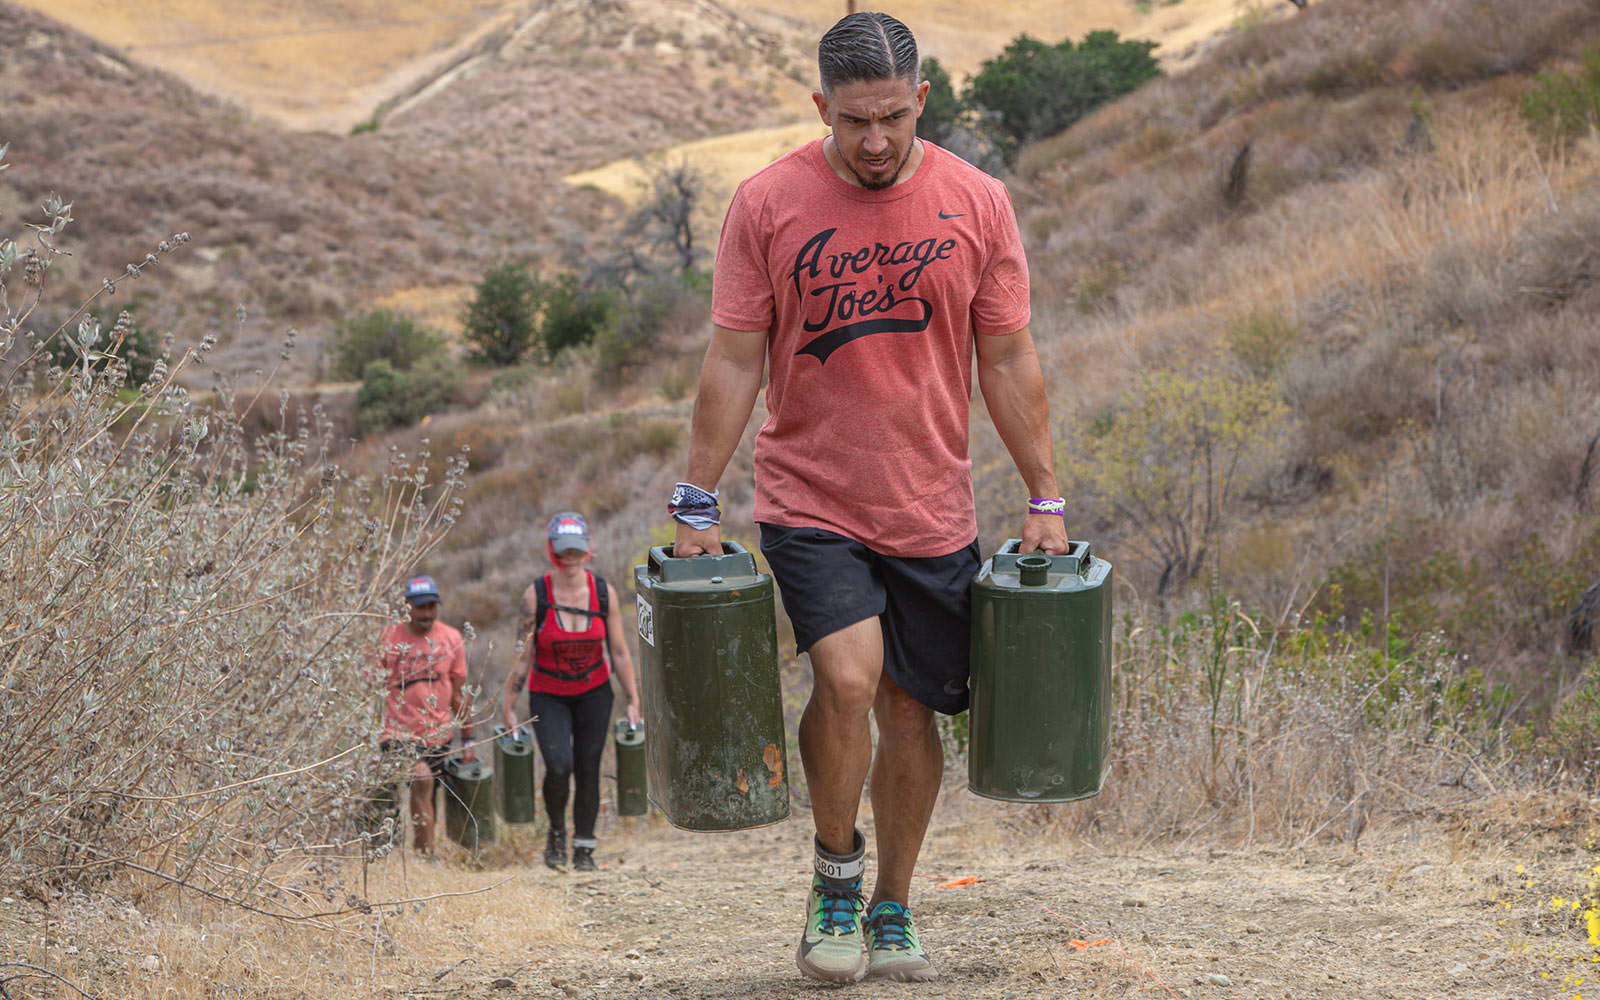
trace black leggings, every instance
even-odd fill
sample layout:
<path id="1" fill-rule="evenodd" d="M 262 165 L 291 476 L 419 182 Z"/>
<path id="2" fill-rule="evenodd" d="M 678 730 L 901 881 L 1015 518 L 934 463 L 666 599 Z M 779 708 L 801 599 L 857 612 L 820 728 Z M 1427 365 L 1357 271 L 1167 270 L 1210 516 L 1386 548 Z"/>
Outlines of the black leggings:
<path id="1" fill-rule="evenodd" d="M 530 691 L 529 701 L 535 735 L 546 768 L 542 790 L 550 825 L 554 829 L 563 829 L 570 785 L 575 777 L 575 791 L 572 795 L 574 842 L 593 841 L 600 800 L 600 763 L 608 732 L 614 697 L 610 684 L 606 683 L 579 695 L 569 696 Z"/>

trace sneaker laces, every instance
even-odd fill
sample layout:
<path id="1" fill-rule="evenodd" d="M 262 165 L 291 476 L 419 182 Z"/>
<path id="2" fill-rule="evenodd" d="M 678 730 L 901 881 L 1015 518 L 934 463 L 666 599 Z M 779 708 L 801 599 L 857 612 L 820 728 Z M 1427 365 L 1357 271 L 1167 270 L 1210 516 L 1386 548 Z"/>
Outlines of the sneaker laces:
<path id="1" fill-rule="evenodd" d="M 868 925 L 872 932 L 873 947 L 897 950 L 909 950 L 914 947 L 910 931 L 911 916 L 906 909 L 892 902 L 881 903 L 868 918 Z"/>
<path id="2" fill-rule="evenodd" d="M 856 918 L 864 904 L 864 897 L 859 890 L 858 883 L 848 883 L 832 882 L 818 878 L 813 886 L 813 891 L 820 898 L 818 932 L 838 936 L 855 930 Z"/>

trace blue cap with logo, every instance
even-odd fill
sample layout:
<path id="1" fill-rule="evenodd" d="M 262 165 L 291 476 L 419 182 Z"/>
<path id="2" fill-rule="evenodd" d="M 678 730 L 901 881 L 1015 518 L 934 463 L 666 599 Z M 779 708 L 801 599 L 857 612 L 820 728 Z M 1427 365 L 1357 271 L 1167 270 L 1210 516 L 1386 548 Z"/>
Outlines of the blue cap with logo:
<path id="1" fill-rule="evenodd" d="M 589 551 L 587 523 L 582 515 L 575 512 L 563 512 L 555 515 L 549 523 L 548 536 L 552 549 L 558 554 L 570 551 Z"/>
<path id="2" fill-rule="evenodd" d="M 440 597 L 436 582 L 431 576 L 423 575 L 410 577 L 406 582 L 404 590 L 406 600 L 413 605 L 439 601 Z"/>

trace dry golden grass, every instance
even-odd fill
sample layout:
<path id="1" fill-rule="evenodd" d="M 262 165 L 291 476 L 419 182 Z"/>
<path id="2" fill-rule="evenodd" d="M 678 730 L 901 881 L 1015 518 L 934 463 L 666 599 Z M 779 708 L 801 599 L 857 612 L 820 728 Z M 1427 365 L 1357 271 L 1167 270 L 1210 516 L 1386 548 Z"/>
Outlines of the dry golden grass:
<path id="1" fill-rule="evenodd" d="M 456 845 L 445 843 L 440 864 L 394 854 L 368 866 L 350 865 L 319 879 L 373 903 L 371 912 L 350 909 L 344 897 L 308 896 L 285 908 L 307 914 L 340 910 L 339 915 L 285 920 L 257 915 L 190 893 L 134 882 L 106 884 L 94 900 L 63 901 L 50 930 L 32 921 L 7 920 L 2 932 L 19 960 L 44 967 L 98 995 L 136 1000 L 205 1000 L 223 983 L 238 997 L 349 997 L 391 994 L 445 981 L 452 970 L 486 961 L 486 951 L 506 973 L 538 962 L 542 954 L 572 943 L 577 932 L 568 890 L 518 860 L 532 856 L 532 835 L 517 832 L 515 843 L 494 845 L 502 859 L 475 866 Z M 305 872 L 273 872 L 284 883 L 296 882 Z"/>
<path id="2" fill-rule="evenodd" d="M 445 333 L 452 338 L 458 338 L 461 331 L 460 319 L 463 311 L 472 298 L 474 286 L 467 284 L 453 284 L 445 286 L 419 285 L 395 289 L 376 298 L 373 303 L 374 308 L 387 309 L 414 317 L 422 326 Z"/>
<path id="3" fill-rule="evenodd" d="M 333 8 L 274 0 L 220 4 L 202 0 L 161 0 L 137 7 L 92 0 L 21 0 L 21 6 L 31 7 L 125 52 L 127 56 L 176 74 L 204 93 L 237 103 L 294 129 L 344 131 L 371 116 L 380 103 L 445 67 L 454 55 L 488 32 L 507 23 L 518 5 L 497 0 L 351 0 Z"/>
<path id="4" fill-rule="evenodd" d="M 665 164 L 689 163 L 707 177 L 716 195 L 714 210 L 718 226 L 727 201 L 740 181 L 796 147 L 826 133 L 825 127 L 815 117 L 810 121 L 709 138 L 675 146 L 651 158 Z M 644 189 L 647 175 L 638 158 L 630 158 L 565 176 L 566 183 L 575 187 L 592 186 L 628 204 L 636 202 Z"/>

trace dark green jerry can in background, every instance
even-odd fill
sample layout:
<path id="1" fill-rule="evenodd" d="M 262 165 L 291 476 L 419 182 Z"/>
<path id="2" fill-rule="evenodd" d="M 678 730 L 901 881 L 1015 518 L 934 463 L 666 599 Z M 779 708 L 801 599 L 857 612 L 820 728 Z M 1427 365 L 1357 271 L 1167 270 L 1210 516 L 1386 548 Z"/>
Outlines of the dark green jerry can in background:
<path id="1" fill-rule="evenodd" d="M 728 831 L 763 826 L 786 818 L 789 812 L 786 746 L 778 668 L 773 580 L 757 569 L 753 556 L 738 542 L 723 541 L 724 555 L 673 558 L 669 547 L 652 547 L 646 564 L 635 567 L 640 643 L 642 710 L 650 736 L 646 743 L 648 797 L 674 826 L 697 831 Z"/>
<path id="2" fill-rule="evenodd" d="M 1092 556 L 1087 542 L 1073 541 L 1065 555 L 1022 554 L 1014 538 L 982 566 L 973 583 L 969 735 L 969 788 L 977 795 L 1014 802 L 1064 802 L 1093 796 L 1101 792 L 1109 764 L 1112 718 L 1111 692 L 1112 566 Z"/>
<path id="3" fill-rule="evenodd" d="M 522 727 L 509 731 L 502 725 L 495 725 L 493 731 L 495 736 L 494 769 L 497 784 L 500 814 L 506 823 L 525 824 L 534 822 L 536 815 L 536 803 L 534 743 L 529 733 Z"/>
<path id="4" fill-rule="evenodd" d="M 482 759 L 466 762 L 458 754 L 446 759 L 443 795 L 445 799 L 445 829 L 449 837 L 468 849 L 476 849 L 479 845 L 492 843 L 495 838 L 493 799 L 494 768 Z"/>
<path id="5" fill-rule="evenodd" d="M 644 728 L 642 724 L 636 727 L 630 727 L 626 718 L 617 719 L 614 739 L 617 792 L 617 811 L 620 816 L 639 816 L 648 813 L 647 784 L 647 754 Z"/>

